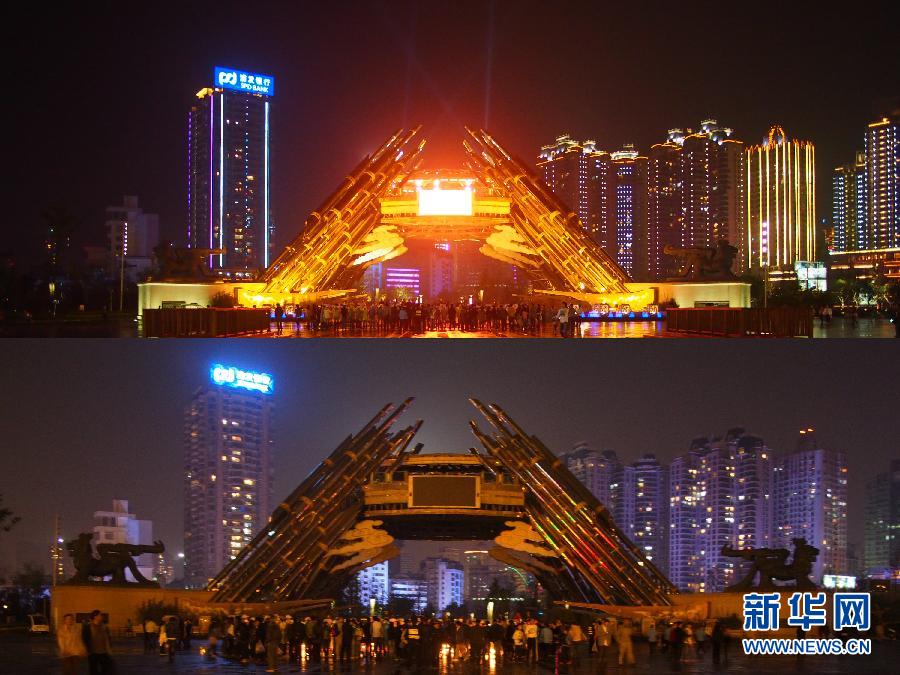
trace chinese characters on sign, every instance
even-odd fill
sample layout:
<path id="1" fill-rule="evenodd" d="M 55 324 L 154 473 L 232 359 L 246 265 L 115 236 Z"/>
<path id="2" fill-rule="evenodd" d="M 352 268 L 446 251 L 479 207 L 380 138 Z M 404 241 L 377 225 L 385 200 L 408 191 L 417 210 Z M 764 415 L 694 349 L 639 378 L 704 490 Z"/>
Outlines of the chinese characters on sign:
<path id="1" fill-rule="evenodd" d="M 870 629 L 870 593 L 835 592 L 833 596 L 832 628 L 837 632 L 851 627 L 862 632 Z M 781 603 L 778 591 L 769 593 L 748 593 L 743 596 L 743 612 L 744 618 L 743 629 L 747 631 L 775 631 L 779 629 Z M 805 632 L 814 627 L 825 626 L 827 622 L 826 611 L 827 598 L 825 593 L 795 592 L 788 599 L 789 615 L 785 622 L 787 626 L 798 628 Z"/>
<path id="2" fill-rule="evenodd" d="M 267 75 L 250 73 L 216 66 L 214 73 L 214 85 L 219 88 L 227 89 L 244 92 L 272 96 L 274 92 L 274 77 Z"/>
<path id="3" fill-rule="evenodd" d="M 257 391 L 269 395 L 272 391 L 274 382 L 272 376 L 268 374 L 241 370 L 234 367 L 217 364 L 210 369 L 211 380 L 218 385 Z"/>

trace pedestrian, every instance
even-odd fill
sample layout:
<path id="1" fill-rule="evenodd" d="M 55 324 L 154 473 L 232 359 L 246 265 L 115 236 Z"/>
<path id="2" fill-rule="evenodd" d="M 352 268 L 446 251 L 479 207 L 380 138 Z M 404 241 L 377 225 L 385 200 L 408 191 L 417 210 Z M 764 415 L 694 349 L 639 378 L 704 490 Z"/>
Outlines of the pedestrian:
<path id="1" fill-rule="evenodd" d="M 525 623 L 525 635 L 527 651 L 527 659 L 529 663 L 537 663 L 538 659 L 538 648 L 537 644 L 538 638 L 538 625 L 537 620 L 531 619 Z"/>
<path id="2" fill-rule="evenodd" d="M 278 671 L 278 666 L 279 646 L 282 641 L 282 633 L 278 615 L 269 618 L 266 626 L 265 641 L 267 664 L 266 672 L 273 673 Z"/>
<path id="3" fill-rule="evenodd" d="M 618 661 L 619 665 L 633 665 L 635 662 L 632 639 L 632 623 L 630 619 L 626 619 L 619 627 L 616 636 L 616 640 L 618 647 Z"/>
<path id="4" fill-rule="evenodd" d="M 572 664 L 577 667 L 580 663 L 581 659 L 584 655 L 583 651 L 586 641 L 582 627 L 579 623 L 573 622 L 570 626 L 567 632 L 567 641 L 570 647 L 571 652 L 570 659 Z"/>
<path id="5" fill-rule="evenodd" d="M 63 616 L 63 625 L 57 629 L 57 642 L 63 675 L 74 675 L 78 672 L 80 663 L 87 655 L 87 650 L 81 629 L 75 624 L 75 618 L 73 614 L 69 613 Z"/>
<path id="6" fill-rule="evenodd" d="M 568 332 L 569 312 L 567 303 L 563 301 L 562 306 L 558 311 L 556 318 L 559 323 L 560 336 L 563 338 L 567 337 Z"/>
<path id="7" fill-rule="evenodd" d="M 279 302 L 277 303 L 274 310 L 277 330 L 279 334 L 282 332 L 283 326 L 283 309 Z"/>
<path id="8" fill-rule="evenodd" d="M 649 649 L 649 655 L 652 657 L 654 654 L 656 649 L 658 638 L 657 630 L 655 623 L 650 625 L 647 634 L 647 638 Z"/>
<path id="9" fill-rule="evenodd" d="M 147 654 L 157 652 L 159 643 L 158 638 L 159 626 L 153 619 L 148 617 L 143 621 L 144 653 Z"/>
<path id="10" fill-rule="evenodd" d="M 82 628 L 82 638 L 88 655 L 89 671 L 91 675 L 106 675 L 114 672 L 114 663 L 112 657 L 111 641 L 108 627 L 105 623 L 100 610 L 96 609 L 91 612 L 89 621 Z"/>
<path id="11" fill-rule="evenodd" d="M 608 620 L 604 618 L 597 625 L 595 632 L 595 641 L 600 663 L 605 663 L 612 639 Z"/>
<path id="12" fill-rule="evenodd" d="M 179 639 L 180 631 L 178 617 L 171 615 L 165 623 L 164 627 L 165 635 L 165 646 L 169 662 L 174 661 L 174 656 Z"/>

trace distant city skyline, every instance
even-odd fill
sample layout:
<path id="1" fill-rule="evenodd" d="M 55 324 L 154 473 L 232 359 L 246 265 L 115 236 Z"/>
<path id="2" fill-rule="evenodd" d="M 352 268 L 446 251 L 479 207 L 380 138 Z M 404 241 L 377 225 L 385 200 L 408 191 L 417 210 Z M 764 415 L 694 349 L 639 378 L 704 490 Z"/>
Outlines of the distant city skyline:
<path id="1" fill-rule="evenodd" d="M 159 214 L 161 235 L 183 244 L 186 232 L 187 110 L 218 64 L 270 75 L 278 80 L 278 110 L 272 121 L 271 199 L 276 251 L 295 235 L 306 217 L 358 161 L 398 127 L 423 123 L 430 141 L 425 163 L 431 166 L 457 166 L 462 155 L 458 142 L 462 125 L 485 126 L 522 158 L 558 134 L 593 138 L 610 150 L 629 142 L 644 153 L 669 130 L 711 116 L 727 122 L 746 143 L 759 143 L 773 123 L 816 143 L 818 170 L 823 177 L 863 148 L 865 125 L 873 120 L 879 100 L 896 96 L 890 2 L 877 2 L 833 12 L 811 12 L 803 6 L 754 4 L 753 11 L 714 4 L 685 13 L 680 7 L 602 6 L 591 3 L 502 3 L 472 2 L 427 6 L 416 3 L 337 3 L 325 5 L 255 8 L 252 20 L 235 22 L 227 6 L 194 4 L 189 12 L 207 27 L 199 34 L 188 21 L 173 21 L 173 13 L 134 6 L 112 14 L 103 8 L 62 8 L 53 15 L 22 21 L 6 40 L 30 86 L 27 102 L 16 103 L 21 132 L 11 138 L 11 154 L 23 160 L 12 187 L 19 196 L 7 211 L 3 244 L 23 260 L 39 254 L 41 212 L 51 204 L 68 204 L 79 224 L 73 245 L 103 242 L 103 208 L 124 194 L 139 195 L 147 210 Z M 821 45 L 854 44 L 854 59 L 823 61 Z M 829 180 L 819 180 L 816 223 L 831 213 Z M 347 16 L 340 49 L 334 49 L 331 33 L 321 28 Z M 804 27 L 784 34 L 765 24 L 775 14 L 783 25 Z M 66 100 L 68 125 L 57 124 L 55 102 Z M 773 77 L 788 63 L 803 77 Z M 585 30 L 593 48 L 585 49 L 583 39 L 561 39 Z"/>
<path id="2" fill-rule="evenodd" d="M 386 402 L 417 396 L 410 415 L 426 420 L 420 435 L 426 451 L 463 451 L 473 443 L 465 422 L 472 416 L 466 396 L 497 401 L 559 454 L 584 441 L 600 449 L 612 448 L 628 463 L 651 451 L 665 463 L 685 452 L 694 437 L 740 425 L 761 436 L 776 455 L 795 447 L 798 430 L 813 426 L 822 446 L 847 452 L 850 484 L 849 515 L 851 541 L 862 551 L 865 485 L 896 458 L 896 422 L 887 393 L 900 376 L 891 344 L 870 346 L 863 352 L 844 342 L 812 350 L 807 343 L 768 342 L 736 351 L 732 342 L 689 340 L 657 352 L 646 344 L 587 351 L 589 342 L 548 355 L 541 343 L 505 343 L 503 349 L 466 343 L 380 343 L 375 356 L 368 341 L 328 342 L 297 350 L 279 342 L 119 343 L 62 342 L 49 349 L 42 343 L 9 342 L 0 363 L 13 387 L 0 394 L 0 420 L 5 428 L 6 476 L 0 487 L 5 503 L 24 519 L 3 538 L 4 567 L 14 566 L 17 549 L 46 564 L 57 512 L 61 516 L 63 537 L 91 529 L 93 513 L 115 498 L 127 499 L 134 512 L 154 522 L 154 536 L 163 539 L 171 553 L 182 551 L 182 439 L 185 408 L 196 388 L 207 381 L 211 364 L 222 361 L 274 374 L 278 385 L 272 396 L 279 411 L 274 434 L 275 500 L 287 495 L 320 460 Z M 862 389 L 851 384 L 864 372 L 868 386 Z"/>

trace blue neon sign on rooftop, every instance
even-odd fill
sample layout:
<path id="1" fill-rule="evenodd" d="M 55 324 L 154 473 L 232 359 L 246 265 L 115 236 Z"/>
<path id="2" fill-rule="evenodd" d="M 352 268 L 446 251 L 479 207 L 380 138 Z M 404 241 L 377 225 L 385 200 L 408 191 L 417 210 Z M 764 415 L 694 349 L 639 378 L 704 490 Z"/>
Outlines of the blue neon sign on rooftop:
<path id="1" fill-rule="evenodd" d="M 270 96 L 274 94 L 274 76 L 248 72 L 216 66 L 214 70 L 214 86 L 219 88 Z"/>
<path id="2" fill-rule="evenodd" d="M 211 380 L 217 385 L 256 391 L 266 394 L 271 394 L 274 386 L 274 380 L 270 374 L 243 370 L 230 366 L 215 364 L 210 371 Z"/>

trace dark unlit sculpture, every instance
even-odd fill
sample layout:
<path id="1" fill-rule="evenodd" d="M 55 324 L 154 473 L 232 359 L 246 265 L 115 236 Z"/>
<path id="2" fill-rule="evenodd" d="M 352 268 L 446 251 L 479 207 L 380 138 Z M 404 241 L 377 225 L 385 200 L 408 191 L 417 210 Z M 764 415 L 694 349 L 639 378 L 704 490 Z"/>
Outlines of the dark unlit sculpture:
<path id="1" fill-rule="evenodd" d="M 108 583 L 125 585 L 130 584 L 146 586 L 159 586 L 156 582 L 148 579 L 142 575 L 133 558 L 144 553 L 162 554 L 166 548 L 160 540 L 151 545 L 139 545 L 124 543 L 105 543 L 95 546 L 99 558 L 95 557 L 91 545 L 92 535 L 88 533 L 80 533 L 77 538 L 66 543 L 66 547 L 73 560 L 76 572 L 68 583 L 77 584 L 91 583 L 93 578 L 112 577 Z M 125 576 L 126 569 L 130 570 L 135 581 L 130 583 Z"/>
<path id="2" fill-rule="evenodd" d="M 730 592 L 741 592 L 753 589 L 765 591 L 777 590 L 775 580 L 795 583 L 796 590 L 803 591 L 815 590 L 817 587 L 809 578 L 820 550 L 810 544 L 803 538 L 796 538 L 792 540 L 794 547 L 792 563 L 786 564 L 790 552 L 785 548 L 772 549 L 768 548 L 746 549 L 735 549 L 726 545 L 721 550 L 722 555 L 752 561 L 752 565 L 747 575 L 740 581 L 726 588 Z M 759 583 L 753 585 L 758 573 Z"/>

